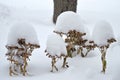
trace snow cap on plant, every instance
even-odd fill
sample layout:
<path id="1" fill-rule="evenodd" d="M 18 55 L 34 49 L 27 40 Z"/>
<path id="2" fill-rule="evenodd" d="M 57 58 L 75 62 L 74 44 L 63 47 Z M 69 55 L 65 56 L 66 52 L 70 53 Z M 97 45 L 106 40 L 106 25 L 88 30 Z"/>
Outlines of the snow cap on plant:
<path id="1" fill-rule="evenodd" d="M 49 52 L 49 55 L 54 56 L 61 57 L 59 56 L 66 55 L 67 54 L 65 42 L 64 41 L 61 37 L 61 36 L 58 35 L 54 33 L 52 33 L 52 34 L 48 36 L 47 42 L 47 46 L 46 49 L 48 54 Z"/>
<path id="2" fill-rule="evenodd" d="M 9 74 L 11 77 L 13 73 L 13 75 L 18 75 L 18 73 L 24 74 L 23 75 L 24 77 L 27 73 L 27 65 L 28 65 L 27 61 L 31 59 L 28 58 L 32 55 L 33 50 L 37 48 L 40 48 L 40 45 L 39 45 L 36 33 L 34 29 L 30 24 L 24 23 L 20 24 L 22 23 L 17 23 L 19 24 L 16 24 L 12 27 L 10 32 L 8 36 L 8 41 L 6 47 L 8 50 L 6 54 L 7 58 L 8 56 L 7 60 L 8 60 L 12 63 L 10 64 L 14 64 L 14 65 L 9 67 Z"/>
<path id="3" fill-rule="evenodd" d="M 70 30 L 75 30 L 79 32 L 84 32 L 84 26 L 83 21 L 77 13 L 71 11 L 68 11 L 64 12 L 59 15 L 57 19 L 55 31 L 66 33 Z"/>
<path id="4" fill-rule="evenodd" d="M 99 46 L 103 46 L 108 44 L 108 39 L 115 38 L 113 30 L 111 24 L 107 23 L 109 22 L 103 21 L 99 21 L 101 22 L 96 23 L 95 27 L 94 27 L 92 35 L 93 37 L 94 42 Z"/>
<path id="5" fill-rule="evenodd" d="M 24 22 L 22 23 L 18 23 L 14 24 L 12 28 L 11 28 L 9 32 L 8 37 L 7 45 L 18 45 L 17 41 L 20 37 L 21 38 L 25 39 L 27 43 L 35 44 L 39 44 L 39 43 L 36 32 L 33 26 L 30 24 Z"/>

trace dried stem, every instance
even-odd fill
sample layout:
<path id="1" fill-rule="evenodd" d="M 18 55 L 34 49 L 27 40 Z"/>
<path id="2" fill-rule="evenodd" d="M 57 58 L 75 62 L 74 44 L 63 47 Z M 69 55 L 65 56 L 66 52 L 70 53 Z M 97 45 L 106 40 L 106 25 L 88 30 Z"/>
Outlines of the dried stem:
<path id="1" fill-rule="evenodd" d="M 8 49 L 8 53 L 7 51 L 6 56 L 8 56 L 7 61 L 8 59 L 11 63 L 15 64 L 14 65 L 14 70 L 11 65 L 9 68 L 9 73 L 11 77 L 13 75 L 11 74 L 15 75 L 17 74 L 13 72 L 15 71 L 16 73 L 17 71 L 15 68 L 16 67 L 18 68 L 16 69 L 20 69 L 20 71 L 23 75 L 24 76 L 25 76 L 27 72 L 26 68 L 28 64 L 27 61 L 28 59 L 29 61 L 29 55 L 30 57 L 32 52 L 35 48 L 39 48 L 40 46 L 36 44 L 34 44 L 26 43 L 26 40 L 22 38 L 18 39 L 18 46 L 11 45 L 7 45 L 6 48 Z M 21 62 L 22 61 L 24 62 Z"/>
<path id="2" fill-rule="evenodd" d="M 69 56 L 65 56 L 64 58 L 62 67 L 64 68 L 67 67 L 68 69 L 69 65 L 68 67 L 68 62 L 66 62 L 68 57 Z"/>
<path id="3" fill-rule="evenodd" d="M 111 43 L 115 42 L 117 41 L 113 38 L 107 40 L 108 44 L 103 46 L 100 46 L 99 48 L 101 52 L 101 56 L 102 64 L 102 72 L 105 73 L 106 71 L 107 63 L 106 58 L 106 54 L 107 50 L 109 47 Z"/>
<path id="4" fill-rule="evenodd" d="M 99 49 L 101 50 L 101 54 L 102 66 L 102 72 L 104 72 L 105 74 L 107 64 L 106 57 L 106 53 L 107 47 L 105 46 L 103 46 Z"/>
<path id="5" fill-rule="evenodd" d="M 13 71 L 11 65 L 9 68 L 9 74 L 11 77 L 13 73 L 13 75 L 19 75 Z"/>
<path id="6" fill-rule="evenodd" d="M 53 57 L 52 60 L 51 64 L 52 62 L 52 68 L 51 72 L 53 72 L 54 68 L 57 72 L 58 70 L 59 69 L 55 66 L 56 62 L 56 58 Z"/>

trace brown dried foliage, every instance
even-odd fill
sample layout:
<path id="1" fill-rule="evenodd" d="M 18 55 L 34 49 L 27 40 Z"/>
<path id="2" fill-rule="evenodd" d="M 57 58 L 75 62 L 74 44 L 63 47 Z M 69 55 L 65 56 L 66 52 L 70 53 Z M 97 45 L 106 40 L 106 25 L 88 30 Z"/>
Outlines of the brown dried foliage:
<path id="1" fill-rule="evenodd" d="M 11 45 L 6 45 L 7 50 L 8 48 L 8 53 L 7 51 L 6 56 L 8 56 L 7 60 L 8 60 L 12 63 L 10 64 L 14 64 L 10 66 L 9 69 L 9 74 L 10 76 L 14 75 L 18 75 L 19 72 L 17 72 L 19 71 L 14 68 L 18 68 L 21 74 L 23 74 L 24 77 L 27 73 L 26 66 L 27 68 L 28 62 L 26 61 L 31 60 L 29 58 L 32 54 L 33 50 L 37 48 L 39 48 L 41 47 L 37 44 L 26 43 L 26 40 L 23 38 L 19 38 L 21 39 L 18 39 L 17 43 L 18 41 L 18 45 L 17 46 Z M 23 62 L 23 63 L 19 61 L 20 60 L 24 61 Z"/>

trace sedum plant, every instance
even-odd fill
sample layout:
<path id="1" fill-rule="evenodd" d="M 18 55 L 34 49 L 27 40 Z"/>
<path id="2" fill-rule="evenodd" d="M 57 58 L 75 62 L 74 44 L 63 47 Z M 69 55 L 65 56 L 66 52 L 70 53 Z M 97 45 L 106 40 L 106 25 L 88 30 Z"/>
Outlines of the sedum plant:
<path id="1" fill-rule="evenodd" d="M 30 24 L 24 23 L 20 24 L 22 23 L 19 23 L 17 24 L 12 27 L 8 36 L 8 41 L 6 46 L 7 50 L 8 50 L 6 54 L 8 62 L 9 61 L 10 61 L 9 74 L 10 76 L 15 75 L 23 74 L 21 75 L 25 76 L 27 73 L 27 68 L 29 59 L 30 61 L 30 56 L 31 56 L 33 51 L 35 50 L 33 49 L 40 48 L 40 46 L 38 42 L 36 34 L 34 29 Z"/>
<path id="2" fill-rule="evenodd" d="M 101 22 L 98 22 L 95 26 L 93 30 L 92 37 L 93 35 L 93 39 L 95 43 L 99 49 L 101 53 L 102 68 L 102 72 L 105 73 L 106 72 L 107 64 L 106 55 L 107 51 L 110 46 L 111 43 L 116 42 L 116 41 L 112 27 L 108 22 L 104 21 L 99 21 Z"/>
<path id="3" fill-rule="evenodd" d="M 107 63 L 106 58 L 106 54 L 107 50 L 109 47 L 111 43 L 115 42 L 117 41 L 113 38 L 107 40 L 108 44 L 100 46 L 98 46 L 99 49 L 101 53 L 101 57 L 102 65 L 102 72 L 105 73 L 106 71 Z"/>
<path id="4" fill-rule="evenodd" d="M 52 59 L 51 64 L 51 68 L 52 66 L 51 72 L 55 71 L 54 70 L 58 71 L 58 69 L 56 65 L 55 65 L 58 59 L 64 58 L 62 59 L 64 59 L 62 67 L 68 67 L 68 63 L 66 61 L 67 54 L 66 56 L 67 53 L 65 43 L 63 39 L 58 35 L 54 33 L 54 34 L 49 35 L 47 41 L 47 46 L 45 52 L 46 52 L 46 56 L 47 56 Z"/>
<path id="5" fill-rule="evenodd" d="M 89 38 L 85 39 L 84 37 L 89 37 L 88 34 L 88 30 L 87 32 L 85 25 L 84 27 L 84 22 L 79 15 L 79 14 L 69 11 L 65 11 L 67 12 L 61 13 L 58 17 L 58 18 L 56 22 L 56 27 L 54 31 L 54 32 L 58 34 L 64 39 L 66 44 L 67 52 L 68 57 L 73 57 L 74 52 L 76 54 L 81 54 L 82 58 L 83 57 L 87 56 L 88 53 L 95 48 L 95 44 L 90 42 Z M 87 52 L 84 53 L 84 47 L 87 51 Z"/>

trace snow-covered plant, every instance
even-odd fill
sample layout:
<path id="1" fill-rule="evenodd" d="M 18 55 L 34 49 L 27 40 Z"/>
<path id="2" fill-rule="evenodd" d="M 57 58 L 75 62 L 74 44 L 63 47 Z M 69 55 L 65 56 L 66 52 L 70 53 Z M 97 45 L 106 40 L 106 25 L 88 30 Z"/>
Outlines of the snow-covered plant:
<path id="1" fill-rule="evenodd" d="M 106 55 L 107 49 L 109 48 L 110 44 L 116 41 L 112 27 L 109 23 L 105 21 L 102 21 L 96 24 L 92 34 L 93 34 L 93 39 L 96 44 L 100 50 L 101 54 L 102 66 L 102 72 L 104 72 L 105 74 L 106 66 L 107 66 Z"/>
<path id="2" fill-rule="evenodd" d="M 49 34 L 47 41 L 47 46 L 45 51 L 47 54 L 45 55 L 52 59 L 51 65 L 52 63 L 52 68 L 51 72 L 53 72 L 55 68 L 56 71 L 58 71 L 58 69 L 55 64 L 56 64 L 57 60 L 57 59 L 62 58 L 64 58 L 63 65 L 62 67 L 68 67 L 66 60 L 67 56 L 67 52 L 65 43 L 63 39 L 58 35 L 54 33 L 50 35 Z"/>
<path id="3" fill-rule="evenodd" d="M 8 50 L 6 54 L 6 56 L 8 56 L 7 60 L 9 60 L 11 64 L 9 68 L 9 74 L 11 77 L 13 73 L 13 75 L 18 75 L 18 73 L 20 73 L 24 75 L 24 77 L 27 73 L 27 70 L 26 70 L 28 63 L 27 61 L 31 59 L 28 58 L 32 55 L 33 50 L 40 47 L 38 41 L 36 33 L 34 29 L 30 24 L 22 23 L 21 24 L 17 24 L 12 27 L 8 36 L 8 41 L 6 47 Z"/>
<path id="4" fill-rule="evenodd" d="M 78 14 L 71 11 L 66 11 L 59 15 L 56 23 L 56 28 L 54 32 L 58 34 L 65 39 L 65 41 L 67 44 L 67 52 L 69 57 L 72 57 L 72 54 L 75 52 L 79 53 L 78 54 L 80 53 L 82 57 L 83 57 L 87 56 L 88 52 L 93 49 L 95 48 L 94 42 L 92 40 L 93 43 L 91 43 L 91 41 L 89 41 L 89 39 L 87 39 L 83 38 L 89 34 L 85 31 L 85 25 L 84 27 L 83 22 Z M 84 48 L 86 48 L 88 50 L 84 56 L 83 49 Z M 87 43 L 89 42 L 89 43 L 90 44 L 85 44 Z"/>

